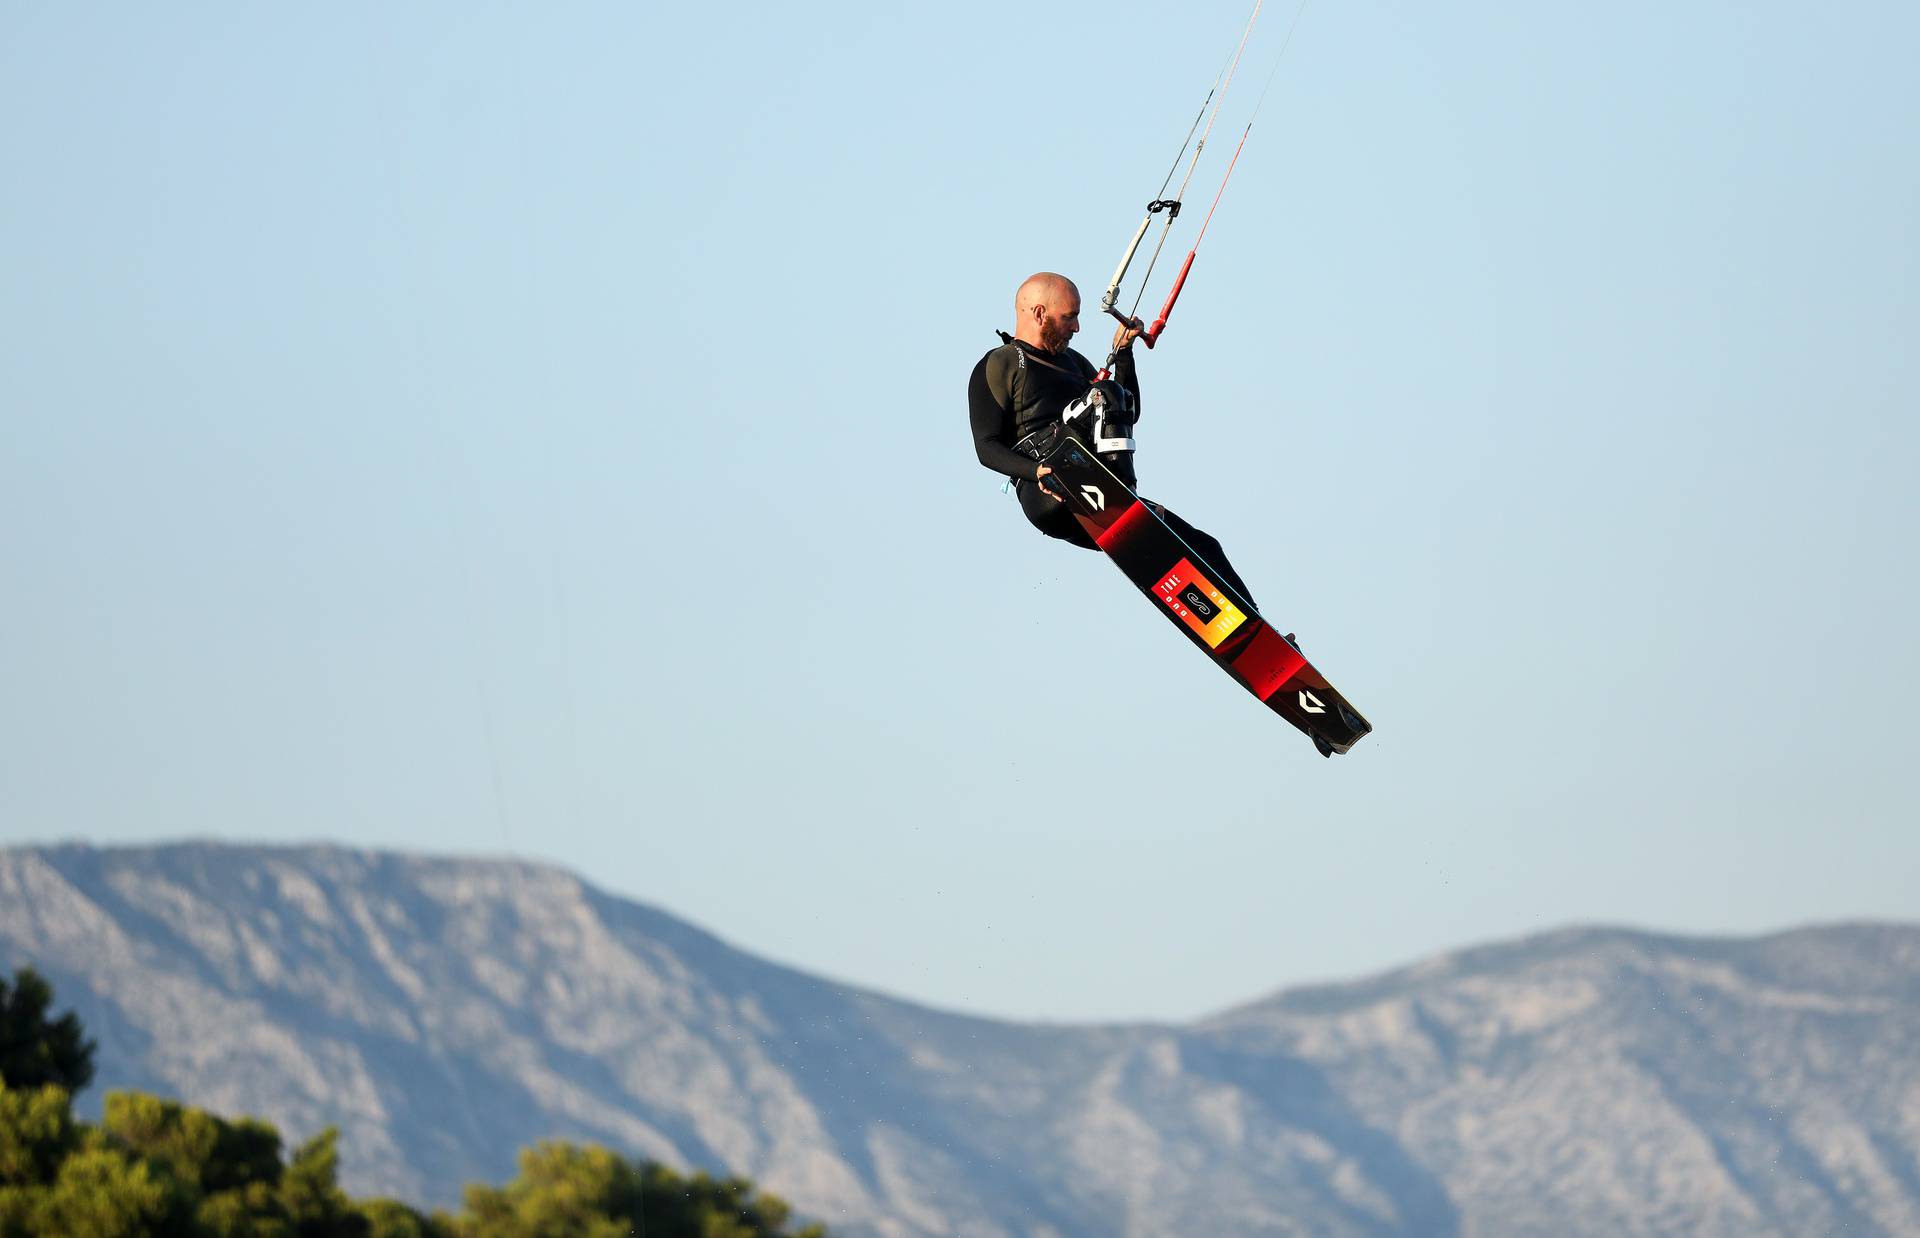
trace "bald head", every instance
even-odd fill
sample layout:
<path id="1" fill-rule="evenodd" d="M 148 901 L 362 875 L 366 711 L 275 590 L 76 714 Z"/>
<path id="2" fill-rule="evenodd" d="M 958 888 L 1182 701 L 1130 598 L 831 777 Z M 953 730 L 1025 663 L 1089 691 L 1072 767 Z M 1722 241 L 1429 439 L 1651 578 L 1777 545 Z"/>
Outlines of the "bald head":
<path id="1" fill-rule="evenodd" d="M 1066 277 L 1050 272 L 1039 272 L 1022 282 L 1016 294 L 1016 338 L 1050 352 L 1064 347 L 1079 328 L 1080 295 L 1075 285 Z"/>

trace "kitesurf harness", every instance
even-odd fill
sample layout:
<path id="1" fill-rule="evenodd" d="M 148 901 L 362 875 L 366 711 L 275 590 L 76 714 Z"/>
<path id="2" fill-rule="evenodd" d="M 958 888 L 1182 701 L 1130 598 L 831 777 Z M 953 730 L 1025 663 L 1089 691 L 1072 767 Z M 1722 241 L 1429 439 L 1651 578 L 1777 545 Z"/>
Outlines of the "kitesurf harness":
<path id="1" fill-rule="evenodd" d="M 1096 381 L 1085 394 L 1072 402 L 1063 410 L 1061 420 L 1071 425 L 1085 427 L 1093 450 L 1104 457 L 1119 453 L 1131 453 L 1137 448 L 1132 432 L 1138 414 L 1131 394 L 1117 382 L 1108 379 Z"/>
<path id="2" fill-rule="evenodd" d="M 1137 450 L 1132 430 L 1138 419 L 1138 409 L 1131 393 L 1117 382 L 1099 377 L 1085 393 L 1068 404 L 1058 419 L 1080 433 L 1096 453 L 1107 456 L 1109 465 L 1117 463 L 1111 456 Z M 1024 361 L 1079 380 L 1082 374 L 1047 360 L 1004 331 L 996 331 L 1003 343 L 1019 351 Z"/>

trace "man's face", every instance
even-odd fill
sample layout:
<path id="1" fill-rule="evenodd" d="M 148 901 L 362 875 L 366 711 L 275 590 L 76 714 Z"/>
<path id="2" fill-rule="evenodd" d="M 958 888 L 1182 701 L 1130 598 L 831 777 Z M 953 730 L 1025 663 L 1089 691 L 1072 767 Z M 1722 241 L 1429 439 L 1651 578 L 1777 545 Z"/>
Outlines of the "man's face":
<path id="1" fill-rule="evenodd" d="M 1069 292 L 1059 296 L 1051 303 L 1044 306 L 1040 329 L 1042 347 L 1051 352 L 1063 348 L 1079 330 L 1080 297 L 1076 293 Z"/>

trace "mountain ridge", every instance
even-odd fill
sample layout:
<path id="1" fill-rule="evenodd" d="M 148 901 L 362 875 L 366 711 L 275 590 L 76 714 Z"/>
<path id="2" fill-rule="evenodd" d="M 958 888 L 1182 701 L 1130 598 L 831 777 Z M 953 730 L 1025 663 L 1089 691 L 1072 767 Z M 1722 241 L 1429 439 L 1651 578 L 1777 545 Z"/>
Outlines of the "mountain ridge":
<path id="1" fill-rule="evenodd" d="M 101 1042 L 98 1091 L 128 1086 L 270 1119 L 294 1136 L 341 1125 L 343 1179 L 354 1191 L 449 1203 L 463 1181 L 509 1177 L 513 1150 L 542 1136 L 590 1140 L 682 1167 L 738 1170 L 847 1234 L 1406 1233 L 1794 1233 L 1844 1226 L 1863 1232 L 1920 1232 L 1920 926 L 1858 920 L 1742 938 L 1685 937 L 1612 926 L 1575 926 L 1433 957 L 1353 982 L 1289 987 L 1186 1023 L 1030 1023 L 941 1010 L 761 959 L 692 924 L 539 861 L 426 856 L 324 843 L 269 847 L 191 841 L 99 848 L 79 842 L 0 849 L 0 962 L 39 966 Z"/>

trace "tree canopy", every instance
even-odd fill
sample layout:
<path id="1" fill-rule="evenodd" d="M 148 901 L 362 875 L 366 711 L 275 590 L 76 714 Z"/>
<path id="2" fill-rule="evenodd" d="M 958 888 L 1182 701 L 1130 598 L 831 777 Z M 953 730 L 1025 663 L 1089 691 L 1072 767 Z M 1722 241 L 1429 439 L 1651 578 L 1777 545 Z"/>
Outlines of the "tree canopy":
<path id="1" fill-rule="evenodd" d="M 55 1020 L 47 1017 L 54 998 L 51 985 L 29 966 L 16 971 L 12 985 L 0 977 L 0 1079 L 12 1087 L 31 1090 L 46 1084 L 58 1085 L 72 1096 L 85 1088 L 93 1077 L 94 1043 L 86 1039 L 78 1017 L 71 1011 Z"/>

